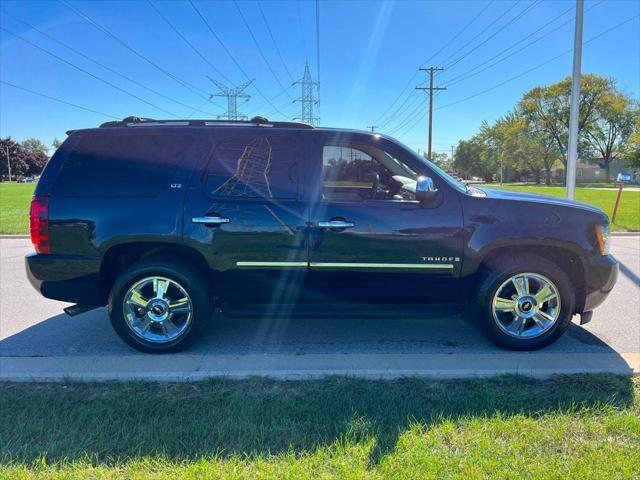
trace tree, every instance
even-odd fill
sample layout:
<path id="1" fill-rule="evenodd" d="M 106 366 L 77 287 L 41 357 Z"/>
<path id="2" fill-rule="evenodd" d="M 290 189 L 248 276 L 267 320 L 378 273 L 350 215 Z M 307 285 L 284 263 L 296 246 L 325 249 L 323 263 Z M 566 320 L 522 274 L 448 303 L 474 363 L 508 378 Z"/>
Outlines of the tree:
<path id="1" fill-rule="evenodd" d="M 640 167 L 640 115 L 637 115 L 635 121 L 635 126 L 634 130 L 629 137 L 623 153 L 623 157 L 630 167 Z"/>
<path id="2" fill-rule="evenodd" d="M 61 146 L 62 142 L 56 138 L 53 139 L 51 146 L 56 150 Z"/>
<path id="3" fill-rule="evenodd" d="M 38 152 L 45 154 L 47 154 L 48 148 L 39 139 L 35 138 L 30 138 L 21 142 L 21 146 L 25 149 L 35 153 Z"/>
<path id="4" fill-rule="evenodd" d="M 8 137 L 0 140 L 0 176 L 8 178 L 9 171 L 7 159 L 7 153 L 11 169 L 11 173 L 12 179 L 16 176 L 39 175 L 47 161 L 47 155 L 40 151 L 34 151 L 26 149 L 20 144 Z"/>
<path id="5" fill-rule="evenodd" d="M 485 127 L 485 134 L 494 143 L 501 166 L 508 167 L 520 173 L 526 172 L 532 174 L 537 184 L 544 175 L 546 185 L 551 183 L 551 168 L 558 158 L 552 139 L 535 130 L 528 119 L 519 110 L 515 109 L 499 119 L 490 127 Z"/>
<path id="6" fill-rule="evenodd" d="M 545 87 L 536 87 L 525 94 L 517 107 L 527 119 L 536 133 L 551 140 L 562 162 L 566 166 L 570 109 L 571 83 L 571 76 L 561 81 Z M 580 113 L 578 122 L 580 133 L 584 133 L 584 128 L 590 126 L 597 114 L 597 108 L 602 97 L 614 91 L 615 85 L 614 80 L 591 74 L 584 74 L 581 78 Z M 584 153 L 584 141 L 580 147 Z"/>
<path id="7" fill-rule="evenodd" d="M 630 97 L 620 92 L 612 91 L 601 96 L 596 104 L 595 114 L 584 130 L 585 137 L 592 149 L 600 156 L 606 172 L 606 181 L 610 182 L 610 162 L 623 154 L 623 147 L 628 140 L 634 129 L 634 123 L 640 112 Z"/>
<path id="8" fill-rule="evenodd" d="M 449 157 L 447 153 L 443 152 L 438 153 L 433 151 L 432 156 L 432 162 L 442 169 L 446 171 L 451 169 L 452 165 L 451 159 Z"/>
<path id="9" fill-rule="evenodd" d="M 458 144 L 455 151 L 453 168 L 461 172 L 466 176 L 477 176 L 487 180 L 491 180 L 497 170 L 497 162 L 495 156 L 491 155 L 481 135 L 475 135 L 469 140 L 461 140 Z"/>

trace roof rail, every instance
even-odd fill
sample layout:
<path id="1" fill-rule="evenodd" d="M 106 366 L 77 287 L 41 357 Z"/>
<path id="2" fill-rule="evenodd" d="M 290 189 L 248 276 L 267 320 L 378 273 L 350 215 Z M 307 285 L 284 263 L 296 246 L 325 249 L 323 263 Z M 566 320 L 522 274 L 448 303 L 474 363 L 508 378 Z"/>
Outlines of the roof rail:
<path id="1" fill-rule="evenodd" d="M 163 125 L 172 126 L 203 126 L 226 125 L 251 126 L 290 128 L 302 128 L 313 129 L 313 126 L 305 123 L 281 121 L 270 122 L 266 117 L 256 116 L 249 120 L 224 120 L 220 119 L 216 120 L 201 119 L 197 120 L 189 119 L 159 120 L 134 116 L 130 116 L 118 121 L 111 121 L 101 124 L 99 128 L 120 127 L 151 126 Z"/>

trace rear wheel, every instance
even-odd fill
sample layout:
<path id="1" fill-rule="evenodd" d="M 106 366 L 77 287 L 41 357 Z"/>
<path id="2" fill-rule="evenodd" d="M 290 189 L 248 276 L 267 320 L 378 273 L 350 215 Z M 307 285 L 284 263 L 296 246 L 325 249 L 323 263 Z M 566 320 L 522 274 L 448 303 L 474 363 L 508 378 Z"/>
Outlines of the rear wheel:
<path id="1" fill-rule="evenodd" d="M 570 281 L 565 273 L 545 258 L 533 255 L 524 255 L 514 259 L 504 258 L 496 262 L 482 275 L 476 297 L 478 316 L 484 332 L 492 341 L 505 348 L 516 350 L 532 350 L 544 347 L 557 339 L 568 327 L 574 312 L 575 296 Z"/>
<path id="2" fill-rule="evenodd" d="M 108 308 L 112 325 L 120 337 L 127 343 L 138 350 L 155 353 L 165 353 L 181 351 L 196 341 L 211 313 L 211 307 L 205 280 L 201 274 L 193 268 L 168 260 L 147 260 L 137 263 L 125 272 L 116 280 L 111 291 Z"/>

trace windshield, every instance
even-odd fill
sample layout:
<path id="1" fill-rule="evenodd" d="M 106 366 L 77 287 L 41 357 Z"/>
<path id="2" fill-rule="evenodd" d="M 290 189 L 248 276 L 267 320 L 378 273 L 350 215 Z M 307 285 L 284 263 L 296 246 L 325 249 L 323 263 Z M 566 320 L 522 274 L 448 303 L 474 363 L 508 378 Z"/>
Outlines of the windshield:
<path id="1" fill-rule="evenodd" d="M 450 185 L 461 192 L 466 193 L 468 190 L 467 186 L 463 183 L 457 180 L 450 175 L 434 163 L 421 156 L 417 154 L 414 154 L 415 157 L 419 159 L 421 163 L 425 164 L 437 174 L 445 181 Z"/>

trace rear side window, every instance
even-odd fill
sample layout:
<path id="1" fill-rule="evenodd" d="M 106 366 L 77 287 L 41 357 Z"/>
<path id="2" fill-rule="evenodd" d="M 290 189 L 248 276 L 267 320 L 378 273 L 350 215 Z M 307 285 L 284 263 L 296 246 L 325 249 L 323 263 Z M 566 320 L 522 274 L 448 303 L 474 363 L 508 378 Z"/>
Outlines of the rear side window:
<path id="1" fill-rule="evenodd" d="M 181 164 L 192 141 L 192 135 L 154 134 L 124 134 L 115 132 L 84 136 L 68 155 L 53 188 L 53 194 L 59 196 L 87 197 L 91 196 L 110 197 L 140 197 L 157 195 L 161 189 L 166 189 L 177 168 Z"/>
<path id="2" fill-rule="evenodd" d="M 302 167 L 303 151 L 303 144 L 301 140 L 291 135 L 265 135 L 247 134 L 222 139 L 218 141 L 205 176 L 205 188 L 209 194 L 218 197 L 264 198 L 293 199 L 297 197 L 298 191 L 299 173 Z"/>

